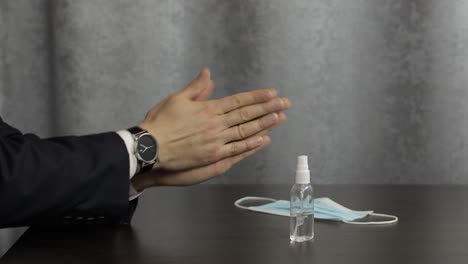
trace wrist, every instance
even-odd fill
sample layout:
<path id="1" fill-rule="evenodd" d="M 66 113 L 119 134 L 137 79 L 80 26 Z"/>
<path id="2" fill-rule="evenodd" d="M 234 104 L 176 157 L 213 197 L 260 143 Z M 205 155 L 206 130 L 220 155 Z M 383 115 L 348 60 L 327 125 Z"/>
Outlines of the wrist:
<path id="1" fill-rule="evenodd" d="M 137 174 L 131 179 L 131 183 L 130 183 L 133 187 L 138 193 L 141 192 L 151 186 L 146 176 L 145 178 L 145 175 L 147 174 Z"/>
<path id="2" fill-rule="evenodd" d="M 160 174 L 162 173 L 161 171 L 157 172 L 153 170 L 153 171 L 142 173 L 136 175 L 131 179 L 131 183 L 137 192 L 141 192 L 146 189 L 152 187 L 162 186 L 164 185 L 162 181 L 161 180 Z"/>

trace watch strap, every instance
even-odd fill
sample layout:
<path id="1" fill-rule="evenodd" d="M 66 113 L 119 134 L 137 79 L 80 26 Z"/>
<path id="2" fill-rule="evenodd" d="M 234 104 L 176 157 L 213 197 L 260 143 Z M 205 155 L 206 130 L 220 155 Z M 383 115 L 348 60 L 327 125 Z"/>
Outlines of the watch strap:
<path id="1" fill-rule="evenodd" d="M 135 126 L 128 129 L 128 131 L 132 134 L 137 134 L 142 132 L 146 132 L 146 131 L 137 126 Z"/>
<path id="2" fill-rule="evenodd" d="M 139 173 L 143 173 L 147 172 L 151 170 L 154 164 L 155 163 L 148 163 L 141 161 L 140 160 L 141 169 L 140 167 Z"/>

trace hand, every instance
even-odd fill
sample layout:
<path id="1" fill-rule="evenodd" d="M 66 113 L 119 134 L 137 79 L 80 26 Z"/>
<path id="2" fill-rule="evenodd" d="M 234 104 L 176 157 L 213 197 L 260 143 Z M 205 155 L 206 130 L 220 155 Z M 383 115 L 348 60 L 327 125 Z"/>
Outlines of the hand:
<path id="1" fill-rule="evenodd" d="M 216 100 L 206 100 L 213 91 L 213 84 L 208 70 L 204 69 L 197 78 L 186 87 L 163 101 L 148 112 L 145 119 L 139 126 L 148 131 L 157 139 L 159 146 L 159 154 L 160 168 L 166 171 L 183 170 L 204 166 L 236 156 L 263 146 L 265 138 L 257 134 L 283 122 L 286 116 L 281 112 L 290 107 L 289 99 L 277 97 L 276 91 L 271 89 L 259 90 L 237 94 Z"/>
<path id="2" fill-rule="evenodd" d="M 237 155 L 232 157 L 227 158 L 214 163 L 197 168 L 194 168 L 186 170 L 177 171 L 155 170 L 142 174 L 135 175 L 131 181 L 131 183 L 138 193 L 149 187 L 164 186 L 185 186 L 197 184 L 211 179 L 224 173 L 237 163 L 246 158 L 249 157 L 258 152 L 270 144 L 271 140 L 267 134 L 270 131 L 266 130 L 257 134 L 258 136 L 262 136 L 262 145 L 256 148 Z M 286 121 L 286 116 L 283 114 L 278 123 L 274 127 L 278 126 Z"/>
<path id="3" fill-rule="evenodd" d="M 197 184 L 208 180 L 224 173 L 228 170 L 235 164 L 244 159 L 256 153 L 268 145 L 270 142 L 269 136 L 263 135 L 262 144 L 256 148 L 234 156 L 223 159 L 214 163 L 197 168 L 187 170 L 179 171 L 153 170 L 147 173 L 135 175 L 132 179 L 132 184 L 136 191 L 140 192 L 149 187 L 162 186 L 185 186 Z"/>

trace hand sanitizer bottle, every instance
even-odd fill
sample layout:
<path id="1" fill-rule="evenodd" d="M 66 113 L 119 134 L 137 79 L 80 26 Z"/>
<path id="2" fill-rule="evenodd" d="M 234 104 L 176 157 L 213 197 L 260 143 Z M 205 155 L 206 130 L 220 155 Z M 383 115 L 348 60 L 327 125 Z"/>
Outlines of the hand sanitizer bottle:
<path id="1" fill-rule="evenodd" d="M 310 183 L 310 173 L 308 167 L 308 156 L 299 156 L 297 161 L 296 182 L 293 186 L 290 193 L 290 240 L 293 242 L 305 242 L 303 241 L 313 240 L 314 236 L 314 212 L 313 189 Z"/>

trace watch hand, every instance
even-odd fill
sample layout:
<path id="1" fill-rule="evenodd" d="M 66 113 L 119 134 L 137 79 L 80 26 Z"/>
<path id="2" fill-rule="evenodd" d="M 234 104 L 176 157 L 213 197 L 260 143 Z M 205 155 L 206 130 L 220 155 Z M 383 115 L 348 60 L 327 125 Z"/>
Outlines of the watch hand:
<path id="1" fill-rule="evenodd" d="M 147 150 L 153 147 L 154 146 L 150 146 L 148 147 L 142 144 L 140 145 L 145 148 L 144 149 L 142 152 L 143 153 Z"/>

